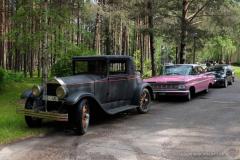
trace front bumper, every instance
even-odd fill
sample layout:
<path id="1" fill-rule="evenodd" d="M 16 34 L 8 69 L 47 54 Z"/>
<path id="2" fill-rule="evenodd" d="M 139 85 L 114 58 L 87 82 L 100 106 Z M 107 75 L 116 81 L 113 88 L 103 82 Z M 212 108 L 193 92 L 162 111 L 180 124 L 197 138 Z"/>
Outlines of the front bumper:
<path id="1" fill-rule="evenodd" d="M 68 114 L 64 114 L 52 112 L 49 112 L 37 111 L 30 109 L 26 109 L 19 107 L 21 108 L 17 108 L 17 113 L 25 115 L 25 116 L 29 116 L 37 118 L 47 119 L 56 121 L 67 122 L 68 120 Z"/>
<path id="2" fill-rule="evenodd" d="M 220 79 L 215 79 L 214 82 L 215 82 L 214 85 L 215 86 L 223 85 L 225 83 L 225 79 L 222 79 L 218 78 Z"/>
<path id="3" fill-rule="evenodd" d="M 174 96 L 185 96 L 189 94 L 189 91 L 187 90 L 179 91 L 175 90 L 177 91 L 168 91 L 156 90 L 152 92 L 154 92 L 154 93 L 159 95 Z"/>

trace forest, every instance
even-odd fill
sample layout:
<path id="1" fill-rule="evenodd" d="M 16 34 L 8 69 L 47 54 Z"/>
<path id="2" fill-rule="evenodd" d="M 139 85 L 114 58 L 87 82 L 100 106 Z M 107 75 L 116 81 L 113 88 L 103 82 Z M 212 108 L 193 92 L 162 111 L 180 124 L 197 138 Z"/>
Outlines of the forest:
<path id="1" fill-rule="evenodd" d="M 219 62 L 239 64 L 240 60 L 240 46 L 239 42 L 240 36 L 240 1 L 236 0 L 140 0 L 130 0 L 126 1 L 122 0 L 0 0 L 0 61 L 1 71 L 7 71 L 15 73 L 22 73 L 24 77 L 41 77 L 45 74 L 52 76 L 62 76 L 71 74 L 71 57 L 79 55 L 129 55 L 134 57 L 138 69 L 143 73 L 145 77 L 159 75 L 162 66 L 166 63 L 204 63 L 209 60 Z"/>

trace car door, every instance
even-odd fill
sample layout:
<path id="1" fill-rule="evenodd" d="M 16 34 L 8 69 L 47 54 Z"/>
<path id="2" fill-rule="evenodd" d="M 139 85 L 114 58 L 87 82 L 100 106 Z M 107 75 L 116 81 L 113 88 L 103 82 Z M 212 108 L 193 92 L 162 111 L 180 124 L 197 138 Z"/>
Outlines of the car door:
<path id="1" fill-rule="evenodd" d="M 200 75 L 201 79 L 201 85 L 200 83 L 201 87 L 200 86 L 201 90 L 202 91 L 208 89 L 211 77 L 210 78 L 211 75 L 207 73 L 206 72 L 201 66 L 198 66 L 198 71 Z"/>
<path id="2" fill-rule="evenodd" d="M 109 87 L 108 83 L 107 70 L 107 63 L 104 59 L 104 61 L 100 61 L 96 62 L 96 66 L 92 69 L 96 70 L 94 72 L 98 71 L 102 74 L 99 76 L 103 77 L 99 80 L 95 81 L 94 88 L 95 91 L 94 92 L 95 96 L 100 103 L 103 104 L 107 103 L 108 101 L 108 97 L 109 93 L 108 89 Z"/>
<path id="3" fill-rule="evenodd" d="M 120 105 L 124 105 L 124 101 L 127 101 L 128 97 L 128 92 L 127 94 L 128 88 L 128 78 L 129 76 L 127 68 L 128 67 L 127 60 L 110 60 L 109 65 L 109 73 L 108 77 L 109 93 L 108 101 L 111 102 L 116 102 L 115 105 L 111 105 L 115 107 L 116 107 Z"/>
<path id="4" fill-rule="evenodd" d="M 191 74 L 193 77 L 193 82 L 196 92 L 202 91 L 200 90 L 202 89 L 201 82 L 202 78 L 200 74 L 199 73 L 197 66 L 193 66 L 191 73 Z"/>

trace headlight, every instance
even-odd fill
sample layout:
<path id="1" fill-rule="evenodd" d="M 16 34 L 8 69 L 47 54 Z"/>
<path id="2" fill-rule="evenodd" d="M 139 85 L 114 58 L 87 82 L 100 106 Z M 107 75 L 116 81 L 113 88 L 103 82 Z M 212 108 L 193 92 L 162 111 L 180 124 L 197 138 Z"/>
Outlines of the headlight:
<path id="1" fill-rule="evenodd" d="M 182 90 L 186 89 L 186 86 L 184 85 L 178 85 L 178 89 L 181 90 Z"/>
<path id="2" fill-rule="evenodd" d="M 56 93 L 57 97 L 60 99 L 62 99 L 66 97 L 68 92 L 67 88 L 63 86 L 61 86 L 57 88 Z"/>
<path id="3" fill-rule="evenodd" d="M 37 97 L 41 95 L 42 93 L 42 87 L 40 86 L 34 85 L 32 88 L 32 92 L 33 96 Z"/>

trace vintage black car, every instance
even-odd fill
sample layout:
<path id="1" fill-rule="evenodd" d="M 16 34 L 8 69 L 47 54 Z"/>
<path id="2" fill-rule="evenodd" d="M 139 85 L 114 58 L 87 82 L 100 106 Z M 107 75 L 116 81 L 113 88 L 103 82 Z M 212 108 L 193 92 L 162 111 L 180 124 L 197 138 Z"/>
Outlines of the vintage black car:
<path id="1" fill-rule="evenodd" d="M 89 124 L 90 117 L 100 114 L 103 111 L 108 114 L 112 115 L 124 111 L 131 109 L 136 108 L 139 113 L 145 113 L 149 111 L 149 105 L 153 96 L 152 90 L 149 84 L 142 81 L 139 73 L 135 71 L 135 66 L 132 58 L 128 56 L 93 56 L 89 57 L 72 57 L 73 72 L 73 76 L 55 78 L 51 80 L 44 86 L 33 86 L 32 90 L 30 90 L 24 93 L 26 100 L 25 108 L 18 109 L 19 112 L 24 114 L 26 122 L 29 127 L 36 127 L 40 126 L 42 119 L 49 119 L 57 121 L 68 121 L 72 126 L 75 132 L 81 135 L 87 132 Z"/>
<path id="2" fill-rule="evenodd" d="M 215 76 L 215 84 L 213 85 L 217 86 L 221 86 L 226 88 L 229 86 L 227 85 L 232 85 L 234 81 L 234 74 L 230 66 L 228 65 L 222 64 L 220 65 L 216 65 L 212 67 L 208 68 L 208 72 L 212 72 Z"/>

